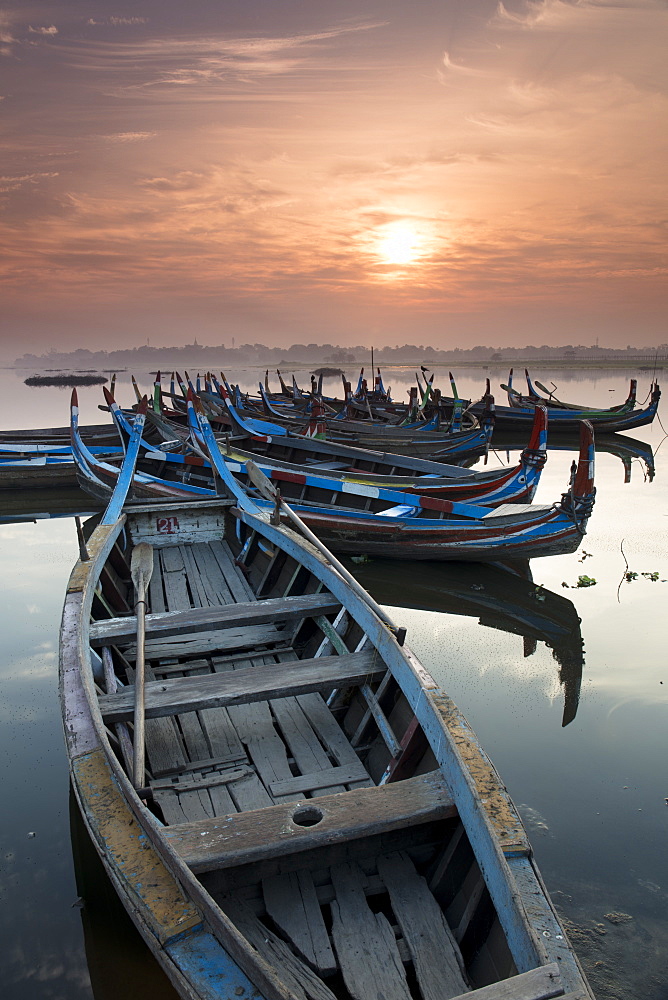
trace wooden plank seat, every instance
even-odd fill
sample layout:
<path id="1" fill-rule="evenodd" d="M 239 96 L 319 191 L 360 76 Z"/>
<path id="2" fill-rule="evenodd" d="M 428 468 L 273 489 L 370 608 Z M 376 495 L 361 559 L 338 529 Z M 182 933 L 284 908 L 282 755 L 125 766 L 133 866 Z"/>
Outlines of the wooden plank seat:
<path id="1" fill-rule="evenodd" d="M 277 628 L 272 624 L 238 627 L 161 639 L 149 640 L 145 645 L 145 655 L 149 660 L 176 659 L 185 659 L 216 654 L 233 654 L 265 647 L 274 649 L 290 647 L 292 638 L 291 631 Z M 136 644 L 123 647 L 124 656 L 131 661 L 136 657 Z"/>
<path id="2" fill-rule="evenodd" d="M 551 998 L 561 997 L 565 1000 L 587 1000 L 585 993 L 578 991 L 565 996 L 558 963 L 551 963 L 502 981 L 452 997 L 451 1000 L 551 1000 Z"/>
<path id="3" fill-rule="evenodd" d="M 150 614 L 146 615 L 146 641 L 156 640 L 171 636 L 229 629 L 236 627 L 280 622 L 335 613 L 340 610 L 341 604 L 332 594 L 321 593 L 231 604 L 192 608 L 187 610 Z M 136 636 L 136 618 L 132 616 L 98 621 L 90 624 L 90 642 L 95 647 L 133 642 Z"/>
<path id="4" fill-rule="evenodd" d="M 457 812 L 440 772 L 435 771 L 392 784 L 358 788 L 344 792 L 215 818 L 168 826 L 164 832 L 171 845 L 195 872 L 214 871 L 388 832 L 457 816 Z"/>
<path id="5" fill-rule="evenodd" d="M 247 668 L 226 672 L 174 678 L 147 682 L 145 686 L 145 715 L 147 719 L 215 708 L 234 706 L 320 691 L 360 684 L 382 678 L 386 671 L 373 650 L 350 654 L 300 660 Z M 132 721 L 134 710 L 134 687 L 127 687 L 113 694 L 99 697 L 99 706 L 106 723 Z"/>

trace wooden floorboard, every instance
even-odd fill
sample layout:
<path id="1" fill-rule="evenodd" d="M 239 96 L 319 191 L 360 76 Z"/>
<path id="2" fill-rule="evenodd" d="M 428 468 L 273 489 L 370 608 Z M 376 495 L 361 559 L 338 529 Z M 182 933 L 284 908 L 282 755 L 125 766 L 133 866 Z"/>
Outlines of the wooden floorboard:
<path id="1" fill-rule="evenodd" d="M 305 959 L 320 975 L 334 974 L 337 970 L 336 960 L 334 956 L 311 874 L 307 870 L 268 877 L 262 881 L 262 891 L 267 914 L 288 938 L 301 957 Z"/>
<path id="2" fill-rule="evenodd" d="M 293 996 L 301 1000 L 336 1000 L 335 996 L 310 967 L 293 953 L 288 944 L 266 927 L 246 904 L 237 897 L 224 897 L 221 901 L 221 907 L 241 932 L 272 968 L 276 969 L 277 974 Z"/>
<path id="3" fill-rule="evenodd" d="M 319 693 L 311 693 L 297 696 L 298 702 L 327 749 L 339 766 L 343 767 L 347 765 L 354 767 L 360 763 L 359 758 L 347 737 L 335 719 Z M 365 775 L 350 781 L 345 782 L 347 788 L 352 788 L 371 786 L 374 782 L 366 772 Z"/>
<path id="4" fill-rule="evenodd" d="M 464 974 L 464 964 L 461 954 L 439 905 L 430 891 L 424 878 L 418 874 L 412 861 L 408 856 L 398 852 L 378 858 L 378 871 L 389 893 L 392 908 L 413 961 L 423 1000 L 441 1000 L 466 991 L 469 987 Z"/>
<path id="5" fill-rule="evenodd" d="M 549 1000 L 556 997 L 563 997 L 563 1000 L 591 1000 L 584 991 L 572 993 L 565 996 L 559 970 L 558 963 L 552 963 L 488 986 L 452 997 L 451 1000 Z"/>
<path id="6" fill-rule="evenodd" d="M 221 604 L 232 605 L 235 601 L 231 588 L 214 556 L 209 543 L 199 543 L 192 546 L 193 557 L 198 570 L 205 582 L 207 601 L 212 605 Z M 234 566 L 235 574 L 239 572 L 238 568 Z"/>
<path id="7" fill-rule="evenodd" d="M 313 728 L 297 701 L 295 697 L 275 699 L 271 701 L 271 709 L 287 745 L 302 776 L 312 776 L 319 778 L 324 773 L 329 784 L 312 783 L 310 788 L 302 791 L 310 790 L 314 796 L 344 791 L 345 787 L 335 775 L 335 771 Z M 276 795 L 276 788 L 272 785 L 271 794 Z M 282 671 L 283 667 L 279 665 L 278 669 Z M 286 684 L 287 690 L 291 686 Z M 360 762 L 360 769 L 364 770 Z"/>
<path id="8" fill-rule="evenodd" d="M 177 547 L 167 547 L 160 550 L 162 569 L 162 574 L 165 593 L 166 610 L 183 610 L 192 606 L 187 585 L 185 568 L 181 551 L 181 546 Z"/>
<path id="9" fill-rule="evenodd" d="M 223 541 L 215 541 L 210 543 L 210 548 L 213 555 L 221 569 L 235 601 L 240 602 L 255 599 L 255 594 L 239 566 L 235 563 L 234 558 L 227 542 Z"/>
<path id="10" fill-rule="evenodd" d="M 337 899 L 331 903 L 332 923 L 332 936 L 339 964 L 347 988 L 354 1000 L 366 1000 L 370 997 L 381 997 L 385 1000 L 412 1000 L 404 968 L 392 927 L 384 913 L 375 913 L 369 908 L 362 884 L 363 874 L 356 863 L 343 863 L 332 867 L 331 876 Z"/>

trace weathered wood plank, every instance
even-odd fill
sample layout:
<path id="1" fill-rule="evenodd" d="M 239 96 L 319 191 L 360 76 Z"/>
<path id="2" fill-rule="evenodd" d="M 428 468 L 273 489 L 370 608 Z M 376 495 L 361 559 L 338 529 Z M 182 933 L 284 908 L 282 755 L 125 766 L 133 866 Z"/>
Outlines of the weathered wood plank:
<path id="1" fill-rule="evenodd" d="M 207 588 L 198 568 L 193 553 L 193 545 L 182 545 L 180 549 L 183 559 L 186 574 L 193 604 L 197 608 L 204 608 L 210 603 L 207 596 Z"/>
<path id="2" fill-rule="evenodd" d="M 230 754 L 237 753 L 245 762 L 250 759 L 226 708 L 200 710 L 199 715 L 211 747 L 212 756 L 226 751 Z M 258 776 L 253 770 L 248 775 L 230 785 L 228 790 L 235 809 L 242 811 L 263 808 L 272 804 L 272 798 L 262 784 Z M 233 663 L 213 657 L 212 662 L 215 670 L 222 673 L 233 669 Z M 216 815 L 223 815 L 222 811 L 216 807 Z M 243 660 L 242 664 L 250 661 Z"/>
<path id="3" fill-rule="evenodd" d="M 255 599 L 255 594 L 246 579 L 241 568 L 237 565 L 227 542 L 223 541 L 212 541 L 210 545 L 210 549 L 219 565 L 235 601 L 241 602 Z"/>
<path id="4" fill-rule="evenodd" d="M 286 746 L 277 732 L 268 702 L 262 701 L 256 703 L 229 707 L 230 717 L 240 738 L 246 747 L 251 760 L 267 793 L 270 783 L 292 777 Z M 288 801 L 296 799 L 298 795 L 294 794 L 280 797 L 271 797 L 272 801 Z"/>
<path id="5" fill-rule="evenodd" d="M 193 636 L 167 638 L 163 640 L 153 640 L 146 643 L 146 657 L 152 659 L 175 658 L 183 658 L 253 649 L 264 646 L 286 645 L 290 643 L 290 635 L 268 624 L 234 628 L 217 631 L 197 633 Z M 136 648 L 134 644 L 124 649 L 126 656 L 131 659 L 136 656 Z"/>
<path id="6" fill-rule="evenodd" d="M 208 606 L 179 611 L 150 614 L 146 616 L 146 640 L 155 640 L 170 636 L 231 628 L 299 619 L 313 615 L 323 615 L 336 612 L 341 604 L 331 595 L 325 593 L 247 602 L 240 604 Z M 136 635 L 136 618 L 132 616 L 102 620 L 90 624 L 90 639 L 93 646 L 128 643 L 133 641 Z"/>
<path id="7" fill-rule="evenodd" d="M 293 995 L 300 1000 L 336 1000 L 335 996 L 310 967 L 299 959 L 291 950 L 288 944 L 263 925 L 250 908 L 237 897 L 224 897 L 221 901 L 221 907 L 253 946 L 278 974 Z"/>
<path id="8" fill-rule="evenodd" d="M 155 778 L 167 773 L 181 771 L 187 762 L 174 721 L 170 719 L 147 719 L 145 723 L 145 742 L 151 772 Z M 134 685 L 124 689 L 127 696 L 131 698 L 134 712 Z M 150 682 L 154 677 L 151 667 L 147 663 L 146 668 L 146 678 Z M 134 670 L 128 670 L 129 681 L 134 681 Z"/>
<path id="9" fill-rule="evenodd" d="M 334 777 L 331 762 L 318 737 L 295 697 L 273 699 L 270 703 L 271 709 L 298 768 L 303 776 L 309 776 L 317 772 L 326 773 L 326 785 L 320 785 L 316 782 L 312 787 L 314 794 L 321 794 L 322 788 L 328 788 L 331 793 L 345 790 L 343 785 Z"/>
<path id="10" fill-rule="evenodd" d="M 187 586 L 185 569 L 180 548 L 171 546 L 161 550 L 162 573 L 165 593 L 166 605 L 168 610 L 182 610 L 191 606 L 190 598 Z"/>
<path id="11" fill-rule="evenodd" d="M 412 1000 L 399 950 L 390 923 L 382 913 L 374 913 L 368 906 L 362 885 L 363 874 L 356 863 L 344 863 L 332 867 L 330 872 L 337 899 L 331 904 L 332 920 L 332 936 L 342 974 L 348 990 L 356 1000 L 367 1000 L 372 997 L 388 1000 Z"/>
<path id="12" fill-rule="evenodd" d="M 327 657 L 247 668 L 229 672 L 152 681 L 146 684 L 145 711 L 147 719 L 216 707 L 233 706 L 276 698 L 289 692 L 300 693 L 329 689 L 333 687 L 359 684 L 374 676 L 373 655 L 363 652 L 341 656 Z M 100 696 L 100 709 L 106 722 L 122 722 L 132 719 L 134 697 L 132 689 L 123 689 L 115 694 Z M 380 677 L 384 672 L 384 668 L 375 671 Z"/>
<path id="13" fill-rule="evenodd" d="M 154 550 L 154 567 L 149 586 L 149 607 L 151 612 L 156 613 L 164 612 L 166 609 L 163 586 L 162 573 L 162 567 L 160 557 L 160 552 L 156 547 Z"/>
<path id="14" fill-rule="evenodd" d="M 331 767 L 325 770 L 303 774 L 286 780 L 271 783 L 269 789 L 272 795 L 299 794 L 309 791 L 314 791 L 326 788 L 332 794 L 336 789 L 331 786 L 337 785 L 341 786 L 363 781 L 366 786 L 374 784 L 359 760 L 357 765 L 348 765 L 340 767 Z"/>
<path id="15" fill-rule="evenodd" d="M 455 996 L 450 1000 L 549 1000 L 556 997 L 563 997 L 563 1000 L 590 1000 L 585 992 L 570 993 L 565 997 L 557 962 L 549 964 L 491 985 Z"/>
<path id="16" fill-rule="evenodd" d="M 300 804 L 319 810 L 323 818 L 313 826 L 300 826 L 293 818 L 299 807 L 293 803 L 283 803 L 249 813 L 242 813 L 204 824 L 190 823 L 165 829 L 165 834 L 174 848 L 195 872 L 215 870 L 295 853 L 302 850 L 331 845 L 444 819 L 453 818 L 458 814 L 439 771 L 435 771 L 392 785 L 357 789 Z"/>
<path id="17" fill-rule="evenodd" d="M 185 791 L 200 790 L 204 788 L 210 789 L 215 786 L 228 784 L 246 776 L 252 771 L 248 766 L 221 771 L 212 771 L 191 780 L 183 778 L 177 782 L 152 782 L 152 791 L 162 790 L 176 791 L 180 794 Z"/>
<path id="18" fill-rule="evenodd" d="M 311 874 L 307 870 L 269 877 L 263 880 L 262 889 L 267 912 L 277 926 L 283 930 L 301 956 L 321 975 L 328 975 L 337 972 L 337 964 L 332 950 Z"/>
<path id="19" fill-rule="evenodd" d="M 467 990 L 468 984 L 465 977 L 463 959 L 441 909 L 428 887 L 425 879 L 417 872 L 411 859 L 406 854 L 396 853 L 378 857 L 378 871 L 389 893 L 393 911 L 408 947 L 414 966 L 423 1000 L 439 1000 Z"/>
<path id="20" fill-rule="evenodd" d="M 204 583 L 208 604 L 213 605 L 222 604 L 226 605 L 233 604 L 235 600 L 229 585 L 211 550 L 210 544 L 205 543 L 199 543 L 192 546 L 192 552 L 195 563 Z"/>
<path id="21" fill-rule="evenodd" d="M 297 696 L 297 700 L 329 752 L 337 762 L 339 766 L 349 765 L 354 766 L 360 761 L 348 738 L 335 719 L 319 692 Z M 361 787 L 373 785 L 373 781 L 365 771 L 364 775 L 352 781 L 343 782 L 351 787 Z"/>

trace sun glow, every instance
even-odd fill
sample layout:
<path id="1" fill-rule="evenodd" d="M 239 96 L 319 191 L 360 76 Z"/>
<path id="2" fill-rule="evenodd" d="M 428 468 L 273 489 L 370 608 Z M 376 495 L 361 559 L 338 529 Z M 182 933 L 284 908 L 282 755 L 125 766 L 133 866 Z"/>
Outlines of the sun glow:
<path id="1" fill-rule="evenodd" d="M 377 253 L 385 262 L 390 264 L 405 265 L 413 262 L 420 256 L 420 239 L 417 233 L 408 225 L 401 223 L 385 227 L 379 235 L 377 246 Z"/>

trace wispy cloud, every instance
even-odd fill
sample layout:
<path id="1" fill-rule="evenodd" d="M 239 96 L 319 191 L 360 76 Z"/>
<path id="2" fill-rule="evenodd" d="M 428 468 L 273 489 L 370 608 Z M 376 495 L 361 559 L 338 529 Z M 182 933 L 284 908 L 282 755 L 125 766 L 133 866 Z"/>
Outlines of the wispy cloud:
<path id="1" fill-rule="evenodd" d="M 0 175 L 0 192 L 5 193 L 18 190 L 26 186 L 36 186 L 45 180 L 55 178 L 60 175 L 56 172 L 40 172 L 15 176 L 4 176 Z"/>
<path id="2" fill-rule="evenodd" d="M 87 26 L 104 26 L 109 25 L 114 27 L 118 27 L 145 24 L 149 23 L 149 18 L 145 17 L 136 17 L 138 16 L 126 17 L 111 16 L 103 19 L 98 19 L 91 17 L 86 20 Z"/>

